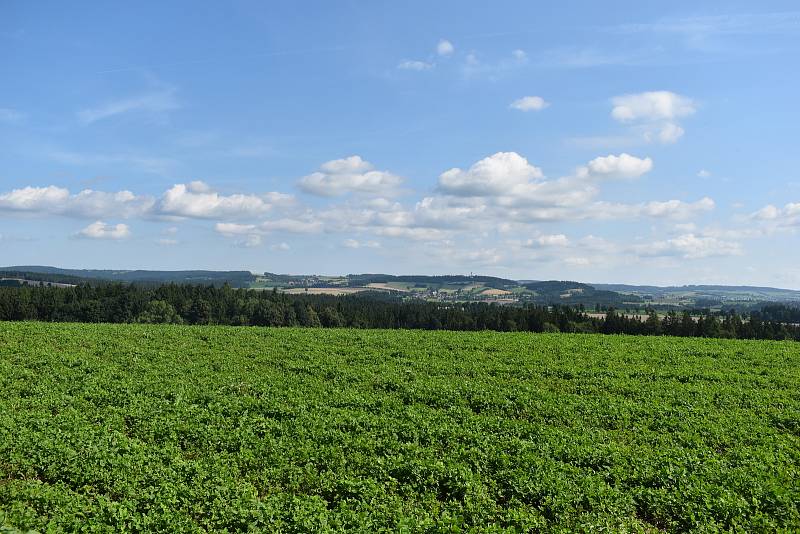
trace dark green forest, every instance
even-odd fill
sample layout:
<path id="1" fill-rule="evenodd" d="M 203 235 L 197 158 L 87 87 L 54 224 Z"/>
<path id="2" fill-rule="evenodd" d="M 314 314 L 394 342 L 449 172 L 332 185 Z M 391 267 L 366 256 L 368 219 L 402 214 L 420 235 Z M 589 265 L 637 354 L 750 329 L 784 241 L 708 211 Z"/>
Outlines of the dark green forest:
<path id="1" fill-rule="evenodd" d="M 740 315 L 734 311 L 718 314 L 692 315 L 687 311 L 659 316 L 652 310 L 645 321 L 610 309 L 601 317 L 589 315 L 580 307 L 527 305 L 523 306 L 505 306 L 483 303 L 445 303 L 421 301 L 405 301 L 382 294 L 363 294 L 358 296 L 290 295 L 275 291 L 259 291 L 233 288 L 227 285 L 221 287 L 171 284 L 152 286 L 113 283 L 98 285 L 85 284 L 67 288 L 39 287 L 0 287 L 0 321 L 84 322 L 95 323 L 146 323 L 213 324 L 245 326 L 416 329 L 469 331 L 474 330 L 660 335 L 754 339 L 800 340 L 799 310 L 783 305 L 770 305 L 750 314 Z"/>

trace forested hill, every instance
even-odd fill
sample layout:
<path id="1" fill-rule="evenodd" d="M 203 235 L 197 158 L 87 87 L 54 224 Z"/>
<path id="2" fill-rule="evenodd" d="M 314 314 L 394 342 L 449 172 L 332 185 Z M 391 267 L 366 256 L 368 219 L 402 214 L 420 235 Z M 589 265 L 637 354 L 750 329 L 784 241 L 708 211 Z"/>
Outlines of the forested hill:
<path id="1" fill-rule="evenodd" d="M 268 272 L 192 270 L 168 271 L 163 270 L 93 269 L 69 269 L 37 265 L 0 267 L 0 278 L 78 285 L 85 284 L 96 285 L 111 282 L 133 283 L 139 285 L 180 284 L 221 286 L 225 284 L 235 288 L 273 289 L 297 292 L 312 287 L 318 293 L 340 294 L 363 291 L 392 293 L 397 298 L 431 300 L 441 302 L 481 302 L 492 301 L 510 305 L 536 304 L 583 306 L 591 308 L 654 309 L 660 311 L 706 309 L 721 311 L 735 309 L 740 312 L 756 311 L 768 303 L 800 303 L 800 291 L 768 287 L 750 286 L 694 285 L 664 287 L 621 284 L 590 284 L 573 281 L 554 281 L 519 280 L 483 275 L 398 275 L 372 273 L 334 276 L 279 274 Z"/>
<path id="2" fill-rule="evenodd" d="M 42 275 L 47 275 L 51 277 L 69 277 L 71 283 L 75 283 L 75 280 L 90 281 L 169 283 L 222 285 L 227 283 L 233 287 L 248 287 L 255 280 L 255 276 L 249 271 L 222 271 L 192 270 L 174 271 L 128 270 L 65 269 L 46 266 L 13 266 L 11 267 L 0 267 L 0 271 Z"/>
<path id="3" fill-rule="evenodd" d="M 644 302 L 642 297 L 635 295 L 626 295 L 613 291 L 597 289 L 591 285 L 568 281 L 542 281 L 525 284 L 525 288 L 535 293 L 539 298 L 539 302 L 554 304 L 562 303 L 572 305 L 581 305 L 591 306 L 598 305 L 606 307 L 623 307 L 627 305 L 635 305 Z"/>
<path id="4" fill-rule="evenodd" d="M 12 288 L 0 287 L 0 321 L 23 321 L 121 323 L 132 322 L 146 323 L 213 324 L 248 326 L 285 326 L 408 329 L 482 330 L 657 335 L 800 340 L 800 327 L 793 322 L 796 310 L 776 307 L 745 317 L 733 312 L 692 317 L 687 310 L 680 314 L 673 311 L 661 317 L 652 310 L 646 319 L 610 311 L 603 316 L 586 313 L 580 308 L 565 306 L 506 306 L 476 302 L 444 303 L 419 300 L 375 299 L 356 296 L 335 297 L 328 295 L 292 295 L 275 290 L 261 291 L 223 287 L 172 284 L 155 286 L 113 283 L 62 288 L 27 286 Z"/>

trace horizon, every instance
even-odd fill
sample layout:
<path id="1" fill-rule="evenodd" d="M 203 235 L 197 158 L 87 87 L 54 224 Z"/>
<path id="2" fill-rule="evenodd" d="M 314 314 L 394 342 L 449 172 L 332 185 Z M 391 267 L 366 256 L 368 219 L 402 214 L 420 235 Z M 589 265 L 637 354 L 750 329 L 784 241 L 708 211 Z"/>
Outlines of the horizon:
<path id="1" fill-rule="evenodd" d="M 16 265 L 0 266 L 0 271 L 11 269 L 27 267 L 81 271 L 103 271 L 126 272 L 140 271 L 145 272 L 189 272 L 194 271 L 217 272 L 248 272 L 255 276 L 264 275 L 268 273 L 280 276 L 290 276 L 299 277 L 306 276 L 331 277 L 331 278 L 352 276 L 375 275 L 433 277 L 446 276 L 470 278 L 475 277 L 492 277 L 519 282 L 541 282 L 558 281 L 582 283 L 590 286 L 601 285 L 618 285 L 636 287 L 680 288 L 681 287 L 711 286 L 728 287 L 745 287 L 794 291 L 800 291 L 800 288 L 773 286 L 766 286 L 746 283 L 736 284 L 694 283 L 678 284 L 661 284 L 618 282 L 606 282 L 594 280 L 578 280 L 562 278 L 530 278 L 526 277 L 512 278 L 490 275 L 483 273 L 450 273 L 438 274 L 398 272 L 365 272 L 334 273 L 302 272 L 278 272 L 266 270 L 240 269 L 207 269 L 203 268 L 167 269 L 133 268 L 73 267 L 68 267 L 49 265 L 34 265 Z"/>
<path id="2" fill-rule="evenodd" d="M 520 1 L 481 7 L 454 2 L 390 4 L 309 2 L 278 6 L 239 1 L 219 7 L 180 2 L 162 6 L 50 5 L 45 10 L 19 1 L 0 5 L 0 145 L 0 263 L 75 269 L 152 270 L 247 270 L 258 273 L 370 273 L 438 276 L 461 272 L 518 280 L 573 280 L 587 283 L 664 286 L 727 285 L 800 289 L 800 172 L 795 147 L 800 119 L 796 96 L 800 72 L 792 67 L 800 50 L 800 11 L 791 1 L 761 4 L 679 1 L 663 7 L 619 2 L 543 8 Z"/>

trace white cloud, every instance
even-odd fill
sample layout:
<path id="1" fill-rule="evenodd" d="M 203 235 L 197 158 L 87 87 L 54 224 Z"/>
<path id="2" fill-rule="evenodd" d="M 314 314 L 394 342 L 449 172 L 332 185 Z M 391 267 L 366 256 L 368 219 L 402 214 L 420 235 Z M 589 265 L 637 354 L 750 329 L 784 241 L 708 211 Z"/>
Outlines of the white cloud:
<path id="1" fill-rule="evenodd" d="M 39 187 L 33 187 L 29 186 L 0 194 L 0 211 L 7 211 L 24 212 L 41 215 L 62 215 L 83 218 L 94 218 L 112 216 L 128 218 L 145 214 L 151 209 L 155 201 L 151 197 L 143 196 L 137 196 L 127 190 L 114 193 L 103 192 L 87 189 L 72 195 L 68 189 L 55 186 Z"/>
<path id="2" fill-rule="evenodd" d="M 261 223 L 259 228 L 266 232 L 271 232 L 308 233 L 318 233 L 323 230 L 323 226 L 321 222 L 314 220 L 310 220 L 287 218 L 267 221 Z"/>
<path id="3" fill-rule="evenodd" d="M 375 234 L 383 236 L 397 238 L 402 238 L 420 241 L 437 241 L 442 239 L 447 236 L 447 233 L 441 230 L 433 228 L 417 227 L 386 226 L 388 227 L 379 227 L 375 229 Z"/>
<path id="4" fill-rule="evenodd" d="M 528 111 L 539 111 L 551 105 L 541 97 L 537 96 L 526 96 L 513 102 L 510 106 L 513 109 L 527 112 Z"/>
<path id="5" fill-rule="evenodd" d="M 586 167 L 580 168 L 577 174 L 595 177 L 628 179 L 637 178 L 653 169 L 653 161 L 648 157 L 643 159 L 624 153 L 617 155 L 610 155 L 593 159 L 588 163 Z"/>
<path id="6" fill-rule="evenodd" d="M 674 219 L 687 219 L 715 209 L 715 203 L 710 197 L 705 197 L 697 201 L 691 203 L 675 199 L 664 201 L 653 201 L 635 204 L 618 204 L 606 202 L 596 202 L 591 207 L 591 218 L 606 219 L 637 218 L 644 217 Z"/>
<path id="7" fill-rule="evenodd" d="M 697 172 L 696 176 L 702 178 L 707 178 L 711 176 L 711 172 L 705 169 L 701 169 L 701 170 Z"/>
<path id="8" fill-rule="evenodd" d="M 123 99 L 107 102 L 98 106 L 81 110 L 77 114 L 79 120 L 85 124 L 89 124 L 123 114 L 133 112 L 162 113 L 176 109 L 180 107 L 175 95 L 176 91 L 175 87 L 163 87 L 139 95 Z"/>
<path id="9" fill-rule="evenodd" d="M 373 166 L 359 156 L 355 155 L 343 159 L 333 160 L 322 165 L 318 171 L 301 178 L 298 185 L 304 191 L 311 194 L 330 197 L 342 195 L 350 192 L 361 193 L 370 193 L 391 194 L 395 188 L 401 184 L 404 179 L 389 172 L 374 170 Z"/>
<path id="10" fill-rule="evenodd" d="M 566 235 L 562 234 L 555 234 L 551 235 L 543 235 L 526 241 L 526 245 L 530 247 L 566 247 L 570 245 L 570 242 Z"/>
<path id="11" fill-rule="evenodd" d="M 651 91 L 635 94 L 627 94 L 612 98 L 613 108 L 611 114 L 614 119 L 621 123 L 636 125 L 647 142 L 657 141 L 667 144 L 676 142 L 684 133 L 684 129 L 678 124 L 678 120 L 696 113 L 696 105 L 692 99 L 669 91 Z"/>
<path id="12" fill-rule="evenodd" d="M 163 216 L 215 219 L 254 217 L 261 215 L 273 208 L 291 205 L 293 196 L 274 192 L 261 195 L 237 194 L 227 196 L 216 193 L 205 183 L 197 181 L 186 184 L 177 184 L 166 191 L 158 201 L 151 196 L 138 196 L 129 191 L 105 192 L 88 189 L 72 194 L 68 189 L 55 186 L 39 187 L 27 187 L 0 194 L 0 211 L 22 212 L 41 215 L 62 215 L 80 218 L 121 217 L 125 218 Z"/>
<path id="13" fill-rule="evenodd" d="M 753 218 L 761 220 L 774 220 L 778 218 L 781 214 L 781 210 L 773 205 L 767 205 L 762 208 L 753 214 L 752 217 Z"/>
<path id="14" fill-rule="evenodd" d="M 677 142 L 678 139 L 684 135 L 685 131 L 683 128 L 674 123 L 668 122 L 662 126 L 658 132 L 658 139 L 661 143 L 670 144 Z M 646 133 L 646 139 L 651 141 L 652 134 Z"/>
<path id="15" fill-rule="evenodd" d="M 404 60 L 397 65 L 397 68 L 402 70 L 423 71 L 432 70 L 435 66 L 435 64 L 423 61 L 415 60 Z"/>
<path id="16" fill-rule="evenodd" d="M 694 259 L 719 256 L 741 255 L 743 251 L 741 245 L 736 242 L 722 240 L 715 237 L 705 236 L 699 236 L 689 233 L 668 240 L 656 241 L 645 244 L 632 246 L 632 251 L 642 257 L 677 256 L 687 259 Z"/>
<path id="17" fill-rule="evenodd" d="M 162 195 L 158 205 L 159 214 L 168 216 L 211 219 L 218 218 L 242 218 L 259 216 L 270 210 L 273 206 L 289 203 L 294 199 L 291 195 L 273 192 L 262 195 L 242 194 L 222 195 L 214 191 L 206 183 L 199 181 L 195 181 L 188 184 L 176 184 Z"/>
<path id="18" fill-rule="evenodd" d="M 245 246 L 253 246 L 260 245 L 262 241 L 262 236 L 274 232 L 283 232 L 304 234 L 315 233 L 319 233 L 324 229 L 321 221 L 284 218 L 283 219 L 269 220 L 261 222 L 257 224 L 244 224 L 225 222 L 219 222 L 215 224 L 214 228 L 216 232 L 226 237 L 236 238 L 236 243 Z"/>
<path id="19" fill-rule="evenodd" d="M 290 250 L 291 247 L 286 243 L 285 242 L 281 242 L 270 246 L 270 250 L 277 251 L 286 251 Z"/>
<path id="20" fill-rule="evenodd" d="M 516 49 L 512 51 L 512 56 L 516 59 L 520 61 L 524 61 L 527 60 L 527 54 L 524 50 L 518 49 Z"/>
<path id="21" fill-rule="evenodd" d="M 774 223 L 780 226 L 786 227 L 795 226 L 800 226 L 800 202 L 795 203 L 788 203 L 783 208 L 779 208 L 773 205 L 769 205 L 765 206 L 751 215 L 750 218 L 761 221 Z"/>
<path id="22" fill-rule="evenodd" d="M 438 43 L 436 49 L 438 56 L 448 56 L 452 55 L 455 50 L 454 46 L 450 41 L 445 39 L 441 39 Z"/>
<path id="23" fill-rule="evenodd" d="M 238 235 L 245 235 L 257 232 L 257 226 L 253 224 L 223 223 L 215 223 L 215 230 L 219 233 L 229 236 Z"/>
<path id="24" fill-rule="evenodd" d="M 107 224 L 101 220 L 90 224 L 75 235 L 78 237 L 93 239 L 106 239 L 117 240 L 124 239 L 130 236 L 130 230 L 128 226 L 122 223 L 114 225 Z"/>
<path id="25" fill-rule="evenodd" d="M 215 226 L 215 231 L 226 237 L 234 239 L 234 245 L 247 248 L 253 248 L 261 245 L 263 240 L 262 236 L 263 232 L 256 225 L 252 224 L 222 223 L 217 223 Z"/>
<path id="26" fill-rule="evenodd" d="M 710 233 L 685 224 L 678 227 L 674 223 L 691 221 L 715 208 L 713 199 L 649 201 L 634 203 L 618 203 L 600 200 L 603 186 L 611 179 L 635 179 L 653 169 L 653 160 L 624 153 L 603 155 L 586 163 L 571 174 L 558 178 L 547 178 L 541 169 L 516 152 L 498 152 L 462 168 L 453 168 L 440 174 L 436 189 L 410 202 L 392 197 L 403 180 L 387 171 L 377 171 L 358 155 L 323 163 L 317 172 L 300 180 L 300 188 L 329 197 L 351 194 L 339 202 L 322 202 L 322 207 L 313 209 L 282 193 L 255 194 L 248 192 L 221 194 L 207 183 L 198 181 L 173 185 L 159 197 L 138 196 L 129 191 L 105 192 L 86 190 L 75 194 L 61 187 L 23 188 L 0 194 L 0 211 L 50 215 L 69 215 L 97 221 L 82 233 L 111 238 L 130 232 L 101 222 L 115 216 L 167 221 L 183 217 L 209 220 L 208 226 L 237 246 L 251 247 L 267 244 L 274 250 L 283 250 L 279 240 L 289 233 L 312 234 L 339 234 L 330 238 L 345 248 L 362 249 L 377 248 L 384 242 L 418 241 L 413 245 L 426 253 L 437 248 L 450 255 L 444 264 L 472 259 L 487 265 L 498 265 L 501 260 L 556 262 L 584 258 L 596 265 L 609 265 L 610 257 L 705 257 L 735 252 L 740 236 L 722 232 Z M 627 244 L 617 245 L 598 238 L 570 239 L 557 227 L 546 232 L 543 224 L 605 220 L 637 220 L 662 219 L 652 227 L 669 227 L 664 236 L 634 250 Z M 175 229 L 162 232 L 155 242 L 166 247 L 176 244 Z M 773 219 L 785 219 L 796 209 L 791 206 L 774 209 Z M 757 217 L 767 218 L 768 210 Z"/>
<path id="27" fill-rule="evenodd" d="M 554 220 L 564 218 L 567 213 L 576 218 L 581 218 L 574 210 L 589 203 L 598 194 L 597 179 L 621 178 L 635 178 L 649 171 L 654 163 L 648 158 L 642 159 L 626 154 L 600 157 L 577 169 L 574 175 L 552 180 L 545 179 L 541 169 L 532 165 L 522 155 L 512 152 L 494 154 L 474 164 L 467 171 L 457 168 L 448 170 L 439 176 L 438 191 L 448 196 L 459 197 L 482 197 L 490 204 L 504 210 L 507 216 L 530 220 Z M 451 199 L 446 202 L 453 207 L 458 203 Z M 518 207 L 518 211 L 507 211 Z"/>
<path id="28" fill-rule="evenodd" d="M 648 121 L 673 120 L 693 114 L 696 110 L 693 100 L 669 91 L 653 91 L 635 94 L 628 94 L 615 97 L 611 100 L 614 106 L 611 117 L 621 122 Z"/>
<path id="29" fill-rule="evenodd" d="M 509 194 L 515 187 L 528 185 L 531 181 L 543 178 L 541 169 L 528 163 L 527 159 L 514 152 L 498 152 L 475 163 L 466 171 L 459 168 L 453 168 L 440 174 L 438 187 L 442 192 L 459 196 L 497 196 Z"/>
<path id="30" fill-rule="evenodd" d="M 364 248 L 380 248 L 380 243 L 376 241 L 360 241 L 350 238 L 352 239 L 347 239 L 343 242 L 343 246 L 347 248 L 355 249 Z"/>

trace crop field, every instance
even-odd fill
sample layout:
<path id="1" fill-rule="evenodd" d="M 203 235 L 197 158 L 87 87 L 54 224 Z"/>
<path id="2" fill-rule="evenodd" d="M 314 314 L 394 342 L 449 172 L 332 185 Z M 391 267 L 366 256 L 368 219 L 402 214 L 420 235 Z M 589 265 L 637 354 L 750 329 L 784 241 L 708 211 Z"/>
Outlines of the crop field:
<path id="1" fill-rule="evenodd" d="M 800 530 L 800 343 L 587 335 L 71 324 L 0 323 L 0 530 L 76 531 L 443 532 L 662 532 L 697 531 L 767 532 Z"/>

